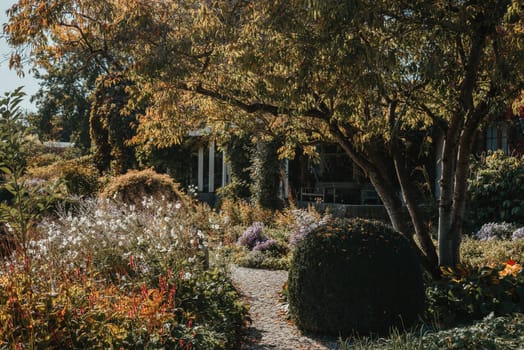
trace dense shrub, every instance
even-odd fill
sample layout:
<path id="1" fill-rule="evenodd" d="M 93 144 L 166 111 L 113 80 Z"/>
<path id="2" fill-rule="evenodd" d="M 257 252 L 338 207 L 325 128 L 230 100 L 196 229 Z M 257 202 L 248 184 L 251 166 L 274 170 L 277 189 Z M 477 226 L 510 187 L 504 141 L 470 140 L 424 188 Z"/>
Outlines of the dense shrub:
<path id="1" fill-rule="evenodd" d="M 44 153 L 40 154 L 37 154 L 29 157 L 28 162 L 33 167 L 40 167 L 50 165 L 63 159 L 61 156 L 55 153 Z"/>
<path id="2" fill-rule="evenodd" d="M 273 140 L 268 142 L 261 141 L 252 147 L 250 172 L 251 178 L 251 196 L 252 202 L 261 207 L 274 210 L 283 208 L 284 202 L 279 196 L 280 187 L 281 169 L 282 164 L 278 156 L 278 149 L 281 145 L 280 140 Z"/>
<path id="3" fill-rule="evenodd" d="M 84 165 L 79 164 L 74 167 L 67 167 L 63 169 L 62 175 L 69 194 L 74 195 L 91 197 L 97 194 L 99 187 L 98 179 L 99 175 L 98 171 L 94 165 L 89 163 Z"/>
<path id="4" fill-rule="evenodd" d="M 408 333 L 395 330 L 386 338 L 354 338 L 341 342 L 340 346 L 340 350 L 390 350 L 394 349 L 429 350 L 473 350 L 482 349 L 486 350 L 491 349 L 521 349 L 524 338 L 524 315 L 520 314 L 516 314 L 500 317 L 496 317 L 492 314 L 475 324 L 438 331 L 434 331 L 423 329 Z"/>
<path id="5" fill-rule="evenodd" d="M 474 267 L 470 266 L 458 266 L 454 268 L 447 268 L 443 269 L 442 279 L 433 283 L 427 290 L 428 310 L 431 319 L 436 320 L 443 326 L 449 326 L 480 319 L 493 312 L 497 315 L 502 315 L 517 312 L 524 312 L 524 272 L 521 265 L 509 259 L 506 263 L 489 266 Z"/>
<path id="6" fill-rule="evenodd" d="M 188 197 L 179 189 L 179 185 L 175 183 L 168 175 L 163 174 L 159 174 L 150 169 L 139 171 L 131 171 L 123 175 L 112 178 L 101 193 L 101 198 L 108 198 L 130 204 L 138 205 L 142 202 L 143 198 L 151 196 L 158 199 L 163 198 L 169 201 L 187 201 Z"/>
<path id="7" fill-rule="evenodd" d="M 500 151 L 490 154 L 479 162 L 473 165 L 470 179 L 468 183 L 468 192 L 470 197 L 469 220 L 469 224 L 472 230 L 476 230 L 481 224 L 489 222 L 500 222 L 505 221 L 524 225 L 524 161 L 520 158 L 506 155 Z"/>
<path id="8" fill-rule="evenodd" d="M 420 343 L 424 344 L 424 349 L 431 350 L 454 349 L 517 349 L 522 346 L 524 327 L 524 316 L 519 314 L 503 317 L 494 317 L 494 315 L 489 315 L 480 322 L 466 327 L 450 329 L 425 335 Z"/>
<path id="9" fill-rule="evenodd" d="M 251 164 L 250 153 L 251 143 L 250 136 L 241 136 L 231 135 L 225 146 L 227 150 L 225 154 L 226 159 L 230 166 L 231 174 L 231 183 L 219 189 L 219 194 L 221 198 L 230 200 L 249 199 L 250 195 L 251 195 L 249 185 L 251 181 L 249 170 L 250 162 Z"/>
<path id="10" fill-rule="evenodd" d="M 337 335 L 345 335 L 357 332 L 363 334 L 372 333 L 386 333 L 392 327 L 410 327 L 424 310 L 425 301 L 423 280 L 418 260 L 408 241 L 402 236 L 382 223 L 358 219 L 333 221 L 312 231 L 297 247 L 294 254 L 289 275 L 289 299 L 290 313 L 297 326 L 302 330 Z"/>

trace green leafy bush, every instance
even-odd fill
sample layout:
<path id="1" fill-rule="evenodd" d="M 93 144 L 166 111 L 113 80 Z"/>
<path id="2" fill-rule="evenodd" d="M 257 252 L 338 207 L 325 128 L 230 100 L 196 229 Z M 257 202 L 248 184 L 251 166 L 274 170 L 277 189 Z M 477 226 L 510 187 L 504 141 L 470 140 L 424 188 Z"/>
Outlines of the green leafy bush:
<path id="1" fill-rule="evenodd" d="M 524 272 L 521 266 L 512 259 L 503 264 L 476 267 L 466 266 L 458 266 L 454 268 L 443 268 L 442 279 L 433 283 L 427 290 L 428 312 L 431 319 L 436 320 L 443 326 L 449 326 L 481 319 L 492 312 L 498 315 L 508 314 L 514 312 L 524 312 Z"/>
<path id="2" fill-rule="evenodd" d="M 33 143 L 28 131 L 23 122 L 23 116 L 19 106 L 25 94 L 19 88 L 11 93 L 6 93 L 4 98 L 0 98 L 0 149 L 0 193 L 3 200 L 0 203 L 0 220 L 2 225 L 1 240 L 10 246 L 15 246 L 25 251 L 28 247 L 35 234 L 35 228 L 38 222 L 54 200 L 54 189 L 37 181 L 28 181 L 25 177 L 27 166 L 27 158 L 30 153 L 30 148 Z M 9 253 L 7 247 L 0 247 L 0 254 Z"/>
<path id="3" fill-rule="evenodd" d="M 470 198 L 469 216 L 468 221 L 472 231 L 477 230 L 482 224 L 490 222 L 509 222 L 524 225 L 524 162 L 522 158 L 505 155 L 501 150 L 490 154 L 480 161 L 472 166 L 471 176 L 468 182 L 468 191 Z"/>
<path id="4" fill-rule="evenodd" d="M 289 306 L 291 317 L 300 329 L 311 332 L 338 335 L 345 335 L 357 332 L 361 334 L 376 333 L 386 333 L 392 327 L 410 327 L 424 310 L 425 300 L 422 274 L 417 257 L 410 244 L 405 238 L 382 223 L 358 219 L 333 221 L 312 231 L 300 242 L 295 251 L 289 275 Z"/>
<path id="5" fill-rule="evenodd" d="M 278 157 L 278 149 L 282 143 L 278 140 L 274 140 L 267 142 L 259 142 L 251 148 L 251 154 L 252 160 L 250 170 L 252 182 L 251 189 L 251 200 L 258 206 L 269 209 L 282 209 L 284 204 L 282 199 L 279 198 L 281 162 Z"/>
<path id="6" fill-rule="evenodd" d="M 521 348 L 524 337 L 524 316 L 519 314 L 503 317 L 496 317 L 492 314 L 485 317 L 482 321 L 466 327 L 454 328 L 438 332 L 425 334 L 422 339 L 423 349 L 428 350 L 455 349 L 516 349 Z"/>
<path id="7" fill-rule="evenodd" d="M 84 157 L 77 160 L 69 161 L 69 164 L 63 168 L 62 172 L 63 180 L 67 188 L 69 194 L 73 195 L 91 197 L 95 196 L 98 192 L 99 186 L 98 177 L 99 179 L 99 172 L 92 162 L 91 157 Z"/>
<path id="8" fill-rule="evenodd" d="M 257 250 L 255 251 L 251 251 L 242 254 L 238 254 L 236 260 L 235 258 L 235 263 L 243 267 L 264 269 L 273 270 L 288 270 L 290 266 L 290 256 L 286 254 L 275 253 L 270 251 L 261 251 Z"/>
<path id="9" fill-rule="evenodd" d="M 169 201 L 176 201 L 180 200 L 186 202 L 190 199 L 179 189 L 179 185 L 174 182 L 168 175 L 155 173 L 152 169 L 148 169 L 140 171 L 129 171 L 128 173 L 112 178 L 101 193 L 101 198 L 107 198 L 130 204 L 139 205 L 145 197 L 153 197 L 158 199 L 163 198 Z"/>
<path id="10" fill-rule="evenodd" d="M 501 317 L 496 317 L 492 314 L 482 320 L 471 325 L 438 331 L 433 331 L 425 329 L 421 329 L 411 333 L 406 333 L 395 330 L 387 337 L 378 339 L 372 338 L 352 338 L 340 342 L 340 350 L 391 350 L 395 349 L 402 350 L 444 350 L 503 349 L 520 349 L 524 339 L 524 315 L 517 314 Z"/>

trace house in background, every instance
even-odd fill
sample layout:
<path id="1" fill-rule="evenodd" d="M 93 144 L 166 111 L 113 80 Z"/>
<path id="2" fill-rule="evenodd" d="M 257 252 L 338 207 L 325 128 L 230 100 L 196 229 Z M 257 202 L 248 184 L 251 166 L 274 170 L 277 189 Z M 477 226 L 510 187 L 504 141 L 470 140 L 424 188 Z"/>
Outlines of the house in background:
<path id="1" fill-rule="evenodd" d="M 509 155 L 524 155 L 524 110 L 521 110 L 519 114 L 514 114 L 513 110 L 510 107 L 505 114 L 497 121 L 488 126 L 483 134 L 479 139 L 478 150 L 485 151 L 495 151 L 500 150 Z"/>
<path id="2" fill-rule="evenodd" d="M 298 156 L 293 160 L 288 161 L 288 176 L 290 195 L 297 201 L 354 205 L 381 205 L 380 200 L 369 181 L 365 177 L 360 170 L 350 159 L 338 144 L 323 143 L 316 146 L 320 158 L 314 159 L 304 156 Z"/>
<path id="3" fill-rule="evenodd" d="M 331 204 L 349 206 L 381 206 L 381 201 L 370 182 L 337 144 L 323 143 L 316 146 L 320 157 L 316 159 L 301 155 L 292 160 L 283 160 L 281 164 L 281 186 L 280 197 L 285 200 L 292 200 L 296 202 Z M 231 168 L 224 155 L 227 150 L 221 151 L 214 141 L 210 140 L 205 132 L 199 131 L 191 134 L 192 138 L 200 140 L 192 147 L 189 170 L 186 177 L 186 182 L 198 188 L 199 198 L 211 204 L 215 203 L 217 190 L 231 183 Z M 502 150 L 507 154 L 524 155 L 524 110 L 517 116 L 509 109 L 503 117 L 489 126 L 485 130 L 478 138 L 475 153 L 479 154 L 489 151 Z M 434 184 L 433 188 L 435 199 L 440 197 L 438 183 L 441 173 L 440 159 L 442 152 L 443 140 L 436 138 L 436 142 L 433 151 L 433 157 L 429 159 L 427 166 L 429 178 Z"/>
<path id="4" fill-rule="evenodd" d="M 320 157 L 315 159 L 301 155 L 292 160 L 281 160 L 279 197 L 286 201 L 290 200 L 303 202 L 327 203 L 353 205 L 380 205 L 380 199 L 369 182 L 338 145 L 334 144 L 319 144 L 318 149 Z M 231 183 L 231 167 L 226 160 L 227 149 L 219 150 L 215 142 L 204 135 L 197 133 L 191 135 L 200 140 L 192 146 L 189 170 L 186 174 L 186 185 L 192 185 L 198 189 L 199 198 L 207 203 L 214 204 L 216 200 L 216 193 L 218 189 Z"/>

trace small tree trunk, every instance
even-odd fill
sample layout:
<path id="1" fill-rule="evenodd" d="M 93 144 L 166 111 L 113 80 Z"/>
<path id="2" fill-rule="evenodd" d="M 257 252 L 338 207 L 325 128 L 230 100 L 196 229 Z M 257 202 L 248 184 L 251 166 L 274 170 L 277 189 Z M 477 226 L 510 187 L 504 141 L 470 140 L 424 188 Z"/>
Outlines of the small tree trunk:
<path id="1" fill-rule="evenodd" d="M 438 266 L 438 257 L 433 242 L 429 233 L 424 224 L 423 216 L 416 202 L 416 196 L 413 185 L 409 180 L 406 170 L 402 164 L 400 154 L 395 150 L 393 150 L 393 154 L 397 178 L 399 181 L 409 214 L 417 237 L 422 250 L 433 270 Z"/>
<path id="2" fill-rule="evenodd" d="M 404 235 L 410 240 L 412 240 L 412 235 L 408 233 L 411 231 L 406 221 L 403 210 L 401 201 L 393 187 L 384 184 L 384 181 L 381 176 L 375 173 L 370 173 L 369 178 L 377 193 L 381 199 L 390 219 L 393 228 Z"/>
<path id="3" fill-rule="evenodd" d="M 458 231 L 453 226 L 453 201 L 455 164 L 457 144 L 456 139 L 458 136 L 456 132 L 452 130 L 451 135 L 447 135 L 443 148 L 442 163 L 442 173 L 440 181 L 441 194 L 439 206 L 438 240 L 439 262 L 439 266 L 455 266 L 459 260 L 454 247 L 460 244 L 457 240 L 458 238 Z"/>

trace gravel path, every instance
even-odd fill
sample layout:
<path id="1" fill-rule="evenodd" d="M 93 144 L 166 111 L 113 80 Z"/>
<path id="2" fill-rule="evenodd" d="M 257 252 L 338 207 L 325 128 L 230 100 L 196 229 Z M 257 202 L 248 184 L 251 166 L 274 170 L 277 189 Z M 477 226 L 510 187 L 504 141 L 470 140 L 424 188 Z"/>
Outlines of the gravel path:
<path id="1" fill-rule="evenodd" d="M 246 350 L 276 349 L 281 350 L 314 350 L 337 349 L 336 339 L 330 338 L 313 338 L 303 335 L 290 323 L 285 318 L 285 306 L 279 302 L 279 293 L 287 279 L 287 271 L 275 271 L 237 267 L 232 267 L 232 276 L 234 283 L 250 306 L 250 315 L 252 323 L 248 330 L 245 343 L 241 349 Z"/>

